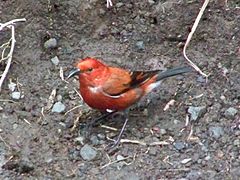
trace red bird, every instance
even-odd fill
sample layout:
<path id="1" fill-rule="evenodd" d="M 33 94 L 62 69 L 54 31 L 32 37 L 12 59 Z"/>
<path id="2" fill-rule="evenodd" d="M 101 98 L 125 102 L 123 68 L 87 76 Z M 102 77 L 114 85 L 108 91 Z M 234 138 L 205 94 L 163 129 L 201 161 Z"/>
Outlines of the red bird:
<path id="1" fill-rule="evenodd" d="M 148 71 L 130 71 L 120 68 L 107 66 L 97 59 L 88 57 L 82 60 L 78 60 L 75 66 L 69 73 L 68 78 L 72 77 L 75 75 L 79 75 L 80 91 L 81 95 L 84 101 L 92 108 L 97 109 L 101 111 L 110 112 L 121 111 L 126 110 L 132 105 L 139 101 L 143 96 L 151 91 L 155 88 L 159 86 L 162 79 L 173 76 L 192 71 L 190 67 L 182 67 L 174 68 L 160 73 L 160 70 Z M 128 113 L 125 111 L 126 119 L 121 131 L 114 145 L 117 145 L 119 142 L 128 120 Z"/>

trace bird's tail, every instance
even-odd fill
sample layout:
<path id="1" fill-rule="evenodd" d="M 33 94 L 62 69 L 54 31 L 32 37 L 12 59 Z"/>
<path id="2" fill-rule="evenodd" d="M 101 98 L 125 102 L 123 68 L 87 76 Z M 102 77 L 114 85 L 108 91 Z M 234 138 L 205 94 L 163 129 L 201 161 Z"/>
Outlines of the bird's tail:
<path id="1" fill-rule="evenodd" d="M 157 77 L 157 79 L 155 80 L 159 81 L 166 78 L 177 75 L 189 72 L 193 71 L 192 70 L 192 68 L 186 66 L 184 67 L 179 67 L 167 70 L 158 74 Z"/>

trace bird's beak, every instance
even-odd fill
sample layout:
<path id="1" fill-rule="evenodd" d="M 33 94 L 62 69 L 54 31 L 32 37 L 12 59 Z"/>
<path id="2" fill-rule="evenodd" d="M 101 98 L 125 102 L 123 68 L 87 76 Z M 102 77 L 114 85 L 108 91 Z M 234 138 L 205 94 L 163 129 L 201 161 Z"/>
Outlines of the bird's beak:
<path id="1" fill-rule="evenodd" d="M 74 68 L 70 70 L 66 78 L 67 79 L 68 79 L 74 76 L 79 74 L 80 73 L 80 69 L 76 68 Z"/>

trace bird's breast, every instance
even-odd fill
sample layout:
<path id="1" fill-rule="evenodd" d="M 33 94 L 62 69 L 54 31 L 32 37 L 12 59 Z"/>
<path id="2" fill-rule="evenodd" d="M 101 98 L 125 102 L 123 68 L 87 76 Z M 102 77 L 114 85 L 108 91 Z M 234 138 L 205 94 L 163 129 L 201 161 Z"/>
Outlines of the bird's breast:
<path id="1" fill-rule="evenodd" d="M 117 110 L 123 110 L 127 108 L 137 101 L 140 97 L 141 95 L 135 90 L 127 91 L 129 92 L 116 96 L 112 96 L 105 93 L 104 92 L 101 87 L 95 86 L 96 87 L 91 86 L 85 87 L 80 86 L 80 92 L 84 101 L 91 107 L 95 109 L 98 109 L 102 111 Z"/>

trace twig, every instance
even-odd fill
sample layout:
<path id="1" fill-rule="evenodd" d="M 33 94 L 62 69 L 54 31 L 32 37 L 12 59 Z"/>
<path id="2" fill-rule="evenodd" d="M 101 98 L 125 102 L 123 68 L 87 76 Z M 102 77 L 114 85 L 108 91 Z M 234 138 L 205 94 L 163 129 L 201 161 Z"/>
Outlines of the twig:
<path id="1" fill-rule="evenodd" d="M 118 129 L 108 126 L 104 125 L 101 125 L 101 128 L 103 128 L 114 131 L 117 131 Z"/>
<path id="2" fill-rule="evenodd" d="M 27 20 L 24 18 L 22 19 L 15 19 L 6 23 L 0 23 L 0 31 L 4 28 L 6 27 L 11 29 L 11 37 L 10 42 L 11 40 L 11 45 L 10 50 L 7 56 L 7 62 L 4 72 L 2 74 L 0 81 L 0 90 L 1 92 L 2 85 L 4 81 L 4 79 L 5 79 L 10 67 L 12 59 L 13 53 L 15 46 L 15 41 L 16 43 L 15 36 L 15 29 L 14 24 L 17 22 L 23 22 Z"/>
<path id="3" fill-rule="evenodd" d="M 0 99 L 0 102 L 5 102 L 18 103 L 18 102 L 12 100 L 4 99 Z"/>
<path id="4" fill-rule="evenodd" d="M 120 142 L 123 143 L 127 143 L 138 144 L 146 146 L 147 144 L 144 142 L 143 142 L 136 140 L 125 139 L 121 139 Z"/>
<path id="5" fill-rule="evenodd" d="M 80 105 L 76 106 L 69 110 L 64 114 L 64 116 L 71 112 L 72 111 L 76 109 L 81 107 L 83 105 Z"/>
<path id="6" fill-rule="evenodd" d="M 106 5 L 108 9 L 110 6 L 113 6 L 113 4 L 111 0 L 107 0 L 107 5 Z"/>
<path id="7" fill-rule="evenodd" d="M 73 132 L 77 126 L 79 121 L 82 114 L 80 111 L 81 114 L 75 119 L 73 126 L 70 131 Z"/>
<path id="8" fill-rule="evenodd" d="M 135 153 L 134 156 L 125 157 L 119 160 L 111 161 L 110 157 L 109 160 L 109 162 L 101 167 L 99 168 L 102 169 L 108 167 L 110 165 L 115 164 L 113 163 L 118 163 L 118 162 L 126 160 L 132 158 L 133 159 L 132 162 L 128 163 L 125 162 L 126 165 L 130 165 L 131 163 L 135 161 L 136 155 Z M 107 156 L 109 157 L 108 154 Z"/>
<path id="9" fill-rule="evenodd" d="M 194 23 L 190 33 L 189 34 L 187 40 L 183 49 L 183 54 L 185 58 L 195 70 L 205 77 L 207 78 L 205 79 L 207 79 L 209 75 L 207 75 L 201 71 L 199 67 L 192 62 L 187 56 L 186 53 L 186 49 L 189 44 L 190 41 L 195 31 L 202 16 L 209 2 L 209 0 L 205 0 L 203 5 Z"/>
<path id="10" fill-rule="evenodd" d="M 169 109 L 171 105 L 172 107 L 176 101 L 173 99 L 171 99 L 165 106 L 163 110 L 165 111 Z"/>

